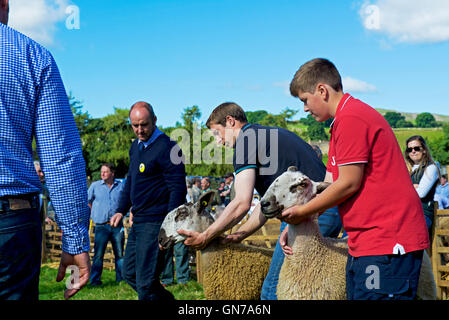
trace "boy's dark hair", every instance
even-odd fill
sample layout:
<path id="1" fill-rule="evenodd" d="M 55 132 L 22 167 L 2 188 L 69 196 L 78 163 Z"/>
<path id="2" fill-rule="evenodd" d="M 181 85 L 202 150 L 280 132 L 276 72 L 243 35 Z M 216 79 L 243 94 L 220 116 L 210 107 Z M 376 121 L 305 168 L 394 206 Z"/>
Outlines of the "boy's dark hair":
<path id="1" fill-rule="evenodd" d="M 112 173 L 115 173 L 116 169 L 115 165 L 112 163 L 104 163 L 103 162 L 102 167 L 104 166 L 109 168 Z"/>
<path id="2" fill-rule="evenodd" d="M 321 58 L 316 58 L 305 63 L 299 68 L 290 84 L 290 94 L 297 98 L 300 92 L 314 93 L 317 85 L 323 83 L 328 85 L 338 92 L 343 90 L 341 76 L 333 63 L 327 59 Z"/>
<path id="3" fill-rule="evenodd" d="M 226 127 L 226 116 L 232 116 L 237 120 L 243 123 L 248 123 L 244 110 L 240 106 L 233 102 L 227 102 L 222 104 L 221 104 L 215 108 L 209 117 L 205 125 L 210 129 L 210 125 L 215 124 L 219 124 Z"/>

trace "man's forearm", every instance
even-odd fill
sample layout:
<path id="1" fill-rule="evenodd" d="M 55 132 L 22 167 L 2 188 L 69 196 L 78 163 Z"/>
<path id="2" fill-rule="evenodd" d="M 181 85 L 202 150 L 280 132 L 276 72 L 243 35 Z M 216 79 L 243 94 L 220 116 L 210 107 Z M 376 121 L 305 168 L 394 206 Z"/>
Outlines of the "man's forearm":
<path id="1" fill-rule="evenodd" d="M 254 209 L 248 220 L 236 231 L 239 233 L 245 234 L 244 235 L 241 240 L 242 240 L 251 235 L 259 229 L 266 223 L 267 219 L 262 213 L 260 209 L 260 204 L 258 204 Z"/>
<path id="2" fill-rule="evenodd" d="M 204 232 L 208 240 L 211 240 L 234 226 L 241 221 L 248 211 L 251 205 L 241 202 L 239 202 L 236 198 L 227 205 L 225 209 L 220 215 L 216 221 L 207 229 Z"/>

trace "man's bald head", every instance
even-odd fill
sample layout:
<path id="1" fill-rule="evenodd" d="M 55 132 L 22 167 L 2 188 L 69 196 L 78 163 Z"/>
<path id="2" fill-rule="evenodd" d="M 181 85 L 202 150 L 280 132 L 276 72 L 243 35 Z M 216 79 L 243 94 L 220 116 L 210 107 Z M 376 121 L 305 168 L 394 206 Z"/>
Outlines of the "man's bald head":
<path id="1" fill-rule="evenodd" d="M 147 110 L 150 115 L 151 119 L 155 122 L 156 118 L 154 111 L 152 107 L 149 103 L 143 101 L 139 101 L 132 105 L 129 114 L 130 117 L 131 115 L 131 111 L 132 113 L 133 109 L 138 109 L 143 108 Z"/>
<path id="2" fill-rule="evenodd" d="M 156 127 L 156 121 L 157 119 L 154 113 L 152 106 L 148 103 L 141 101 L 136 103 L 131 107 L 129 115 L 131 123 L 133 130 L 137 137 L 142 141 L 146 141 L 150 138 L 154 131 Z"/>

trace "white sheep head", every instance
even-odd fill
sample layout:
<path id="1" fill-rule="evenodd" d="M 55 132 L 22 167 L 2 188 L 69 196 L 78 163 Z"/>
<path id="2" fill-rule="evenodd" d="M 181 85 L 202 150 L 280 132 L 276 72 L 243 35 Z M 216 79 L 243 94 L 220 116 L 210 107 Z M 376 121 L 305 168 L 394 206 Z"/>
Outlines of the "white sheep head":
<path id="1" fill-rule="evenodd" d="M 190 202 L 182 205 L 168 213 L 163 222 L 160 231 L 158 239 L 159 239 L 159 243 L 163 249 L 166 249 L 177 243 L 184 241 L 186 237 L 177 233 L 177 230 L 181 229 L 189 231 L 193 231 L 202 232 L 215 221 L 206 208 L 210 208 L 210 204 L 215 194 L 214 191 L 209 191 L 200 197 L 197 203 L 194 204 Z"/>
<path id="2" fill-rule="evenodd" d="M 288 168 L 288 170 L 278 177 L 269 187 L 261 200 L 261 210 L 266 218 L 273 218 L 280 217 L 281 213 L 283 210 L 298 204 L 305 204 L 326 188 L 330 184 L 325 182 L 315 182 L 301 172 L 296 167 L 292 166 Z"/>

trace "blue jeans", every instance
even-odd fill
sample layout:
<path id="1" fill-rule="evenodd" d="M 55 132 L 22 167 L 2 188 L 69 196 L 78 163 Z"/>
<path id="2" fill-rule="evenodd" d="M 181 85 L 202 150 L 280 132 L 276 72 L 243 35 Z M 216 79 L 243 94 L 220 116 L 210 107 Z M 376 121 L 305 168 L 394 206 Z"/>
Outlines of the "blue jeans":
<path id="1" fill-rule="evenodd" d="M 161 275 L 161 282 L 166 285 L 174 283 L 173 253 L 175 257 L 176 271 L 176 277 L 178 283 L 186 284 L 190 280 L 189 259 L 188 251 L 188 247 L 181 242 L 174 245 L 174 247 L 169 249 L 165 251 L 165 259 L 164 268 Z"/>
<path id="2" fill-rule="evenodd" d="M 38 291 L 41 257 L 42 230 L 39 209 L 23 209 L 4 213 L 0 213 L 0 300 L 13 300 L 38 301 Z"/>
<path id="3" fill-rule="evenodd" d="M 384 255 L 353 257 L 348 255 L 346 270 L 346 288 L 348 300 L 415 300 L 422 261 L 423 251 L 421 250 L 401 255 Z"/>
<path id="4" fill-rule="evenodd" d="M 278 240 L 273 254 L 269 270 L 263 284 L 261 294 L 261 300 L 277 300 L 276 290 L 279 278 L 279 274 L 284 260 L 284 255 Z M 318 221 L 320 229 L 324 236 L 329 237 L 337 237 L 341 229 L 342 224 L 336 207 L 328 210 L 321 215 Z M 288 224 L 282 221 L 280 229 L 281 234 L 287 225 Z"/>
<path id="5" fill-rule="evenodd" d="M 278 238 L 272 258 L 269 270 L 263 283 L 261 294 L 261 300 L 277 300 L 276 290 L 279 278 L 279 274 L 281 269 L 284 258 L 284 254 L 279 243 L 279 239 Z M 281 234 L 287 225 L 287 223 L 283 222 L 281 224 L 280 230 Z"/>
<path id="6" fill-rule="evenodd" d="M 342 228 L 342 224 L 338 209 L 338 207 L 334 207 L 327 210 L 320 215 L 318 219 L 318 222 L 321 234 L 325 237 L 337 238 Z"/>
<path id="7" fill-rule="evenodd" d="M 95 225 L 95 232 L 94 255 L 92 263 L 91 274 L 90 281 L 91 285 L 96 285 L 101 284 L 101 277 L 103 269 L 103 260 L 108 242 L 111 241 L 112 246 L 115 259 L 115 264 L 116 280 L 117 282 L 122 280 L 123 253 L 124 249 L 124 230 L 121 224 L 115 228 L 111 227 L 109 224 Z"/>
<path id="8" fill-rule="evenodd" d="M 160 251 L 158 241 L 158 237 L 162 221 L 158 222 L 134 222 L 129 233 L 125 252 L 122 275 L 126 282 L 137 292 L 139 300 L 174 300 L 173 295 L 162 286 L 159 279 L 164 263 L 164 252 Z"/>

